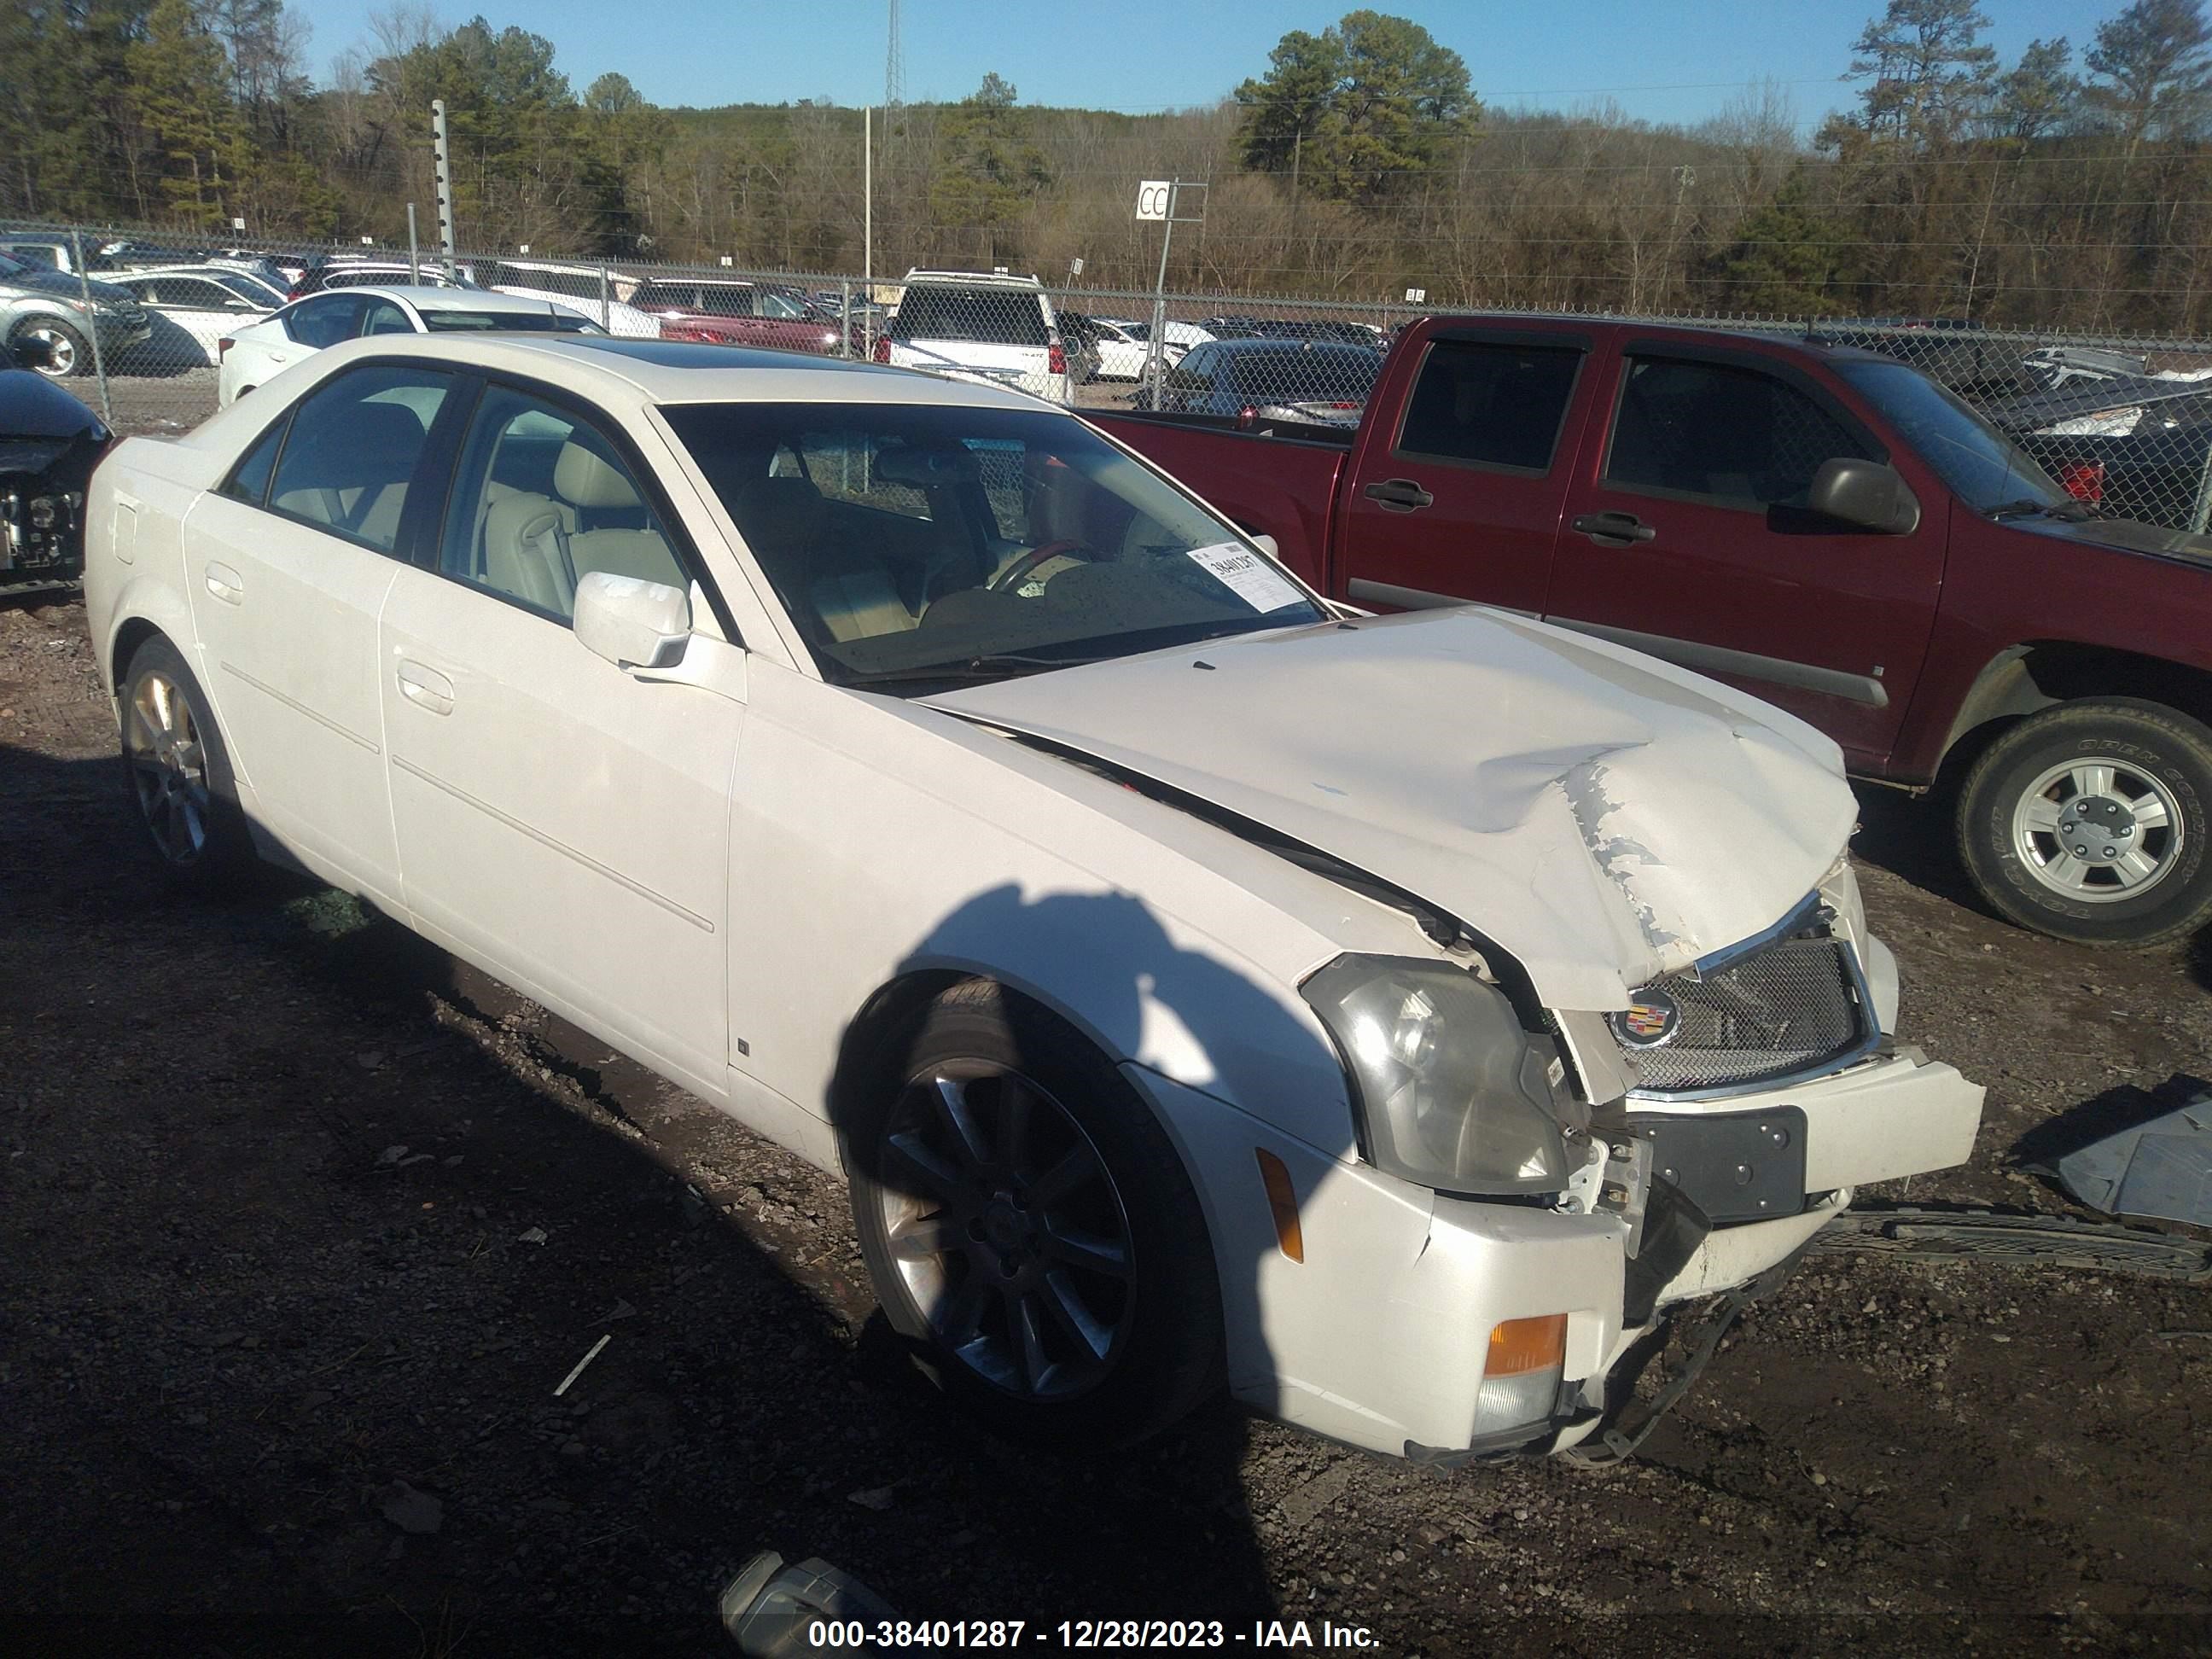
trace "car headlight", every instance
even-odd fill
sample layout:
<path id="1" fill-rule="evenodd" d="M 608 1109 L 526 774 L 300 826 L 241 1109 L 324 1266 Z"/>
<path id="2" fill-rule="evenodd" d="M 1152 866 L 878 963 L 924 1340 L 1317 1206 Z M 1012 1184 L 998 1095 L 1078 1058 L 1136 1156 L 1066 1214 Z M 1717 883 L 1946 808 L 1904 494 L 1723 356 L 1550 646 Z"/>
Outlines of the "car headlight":
<path id="1" fill-rule="evenodd" d="M 1434 961 L 1347 955 L 1310 977 L 1302 994 L 1337 1041 L 1350 1074 L 1363 1154 L 1378 1170 L 1437 1190 L 1490 1195 L 1556 1192 L 1566 1187 L 1570 1167 L 1561 1127 L 1565 1067 L 1550 1039 L 1525 1031 L 1504 994 L 1464 969 Z"/>

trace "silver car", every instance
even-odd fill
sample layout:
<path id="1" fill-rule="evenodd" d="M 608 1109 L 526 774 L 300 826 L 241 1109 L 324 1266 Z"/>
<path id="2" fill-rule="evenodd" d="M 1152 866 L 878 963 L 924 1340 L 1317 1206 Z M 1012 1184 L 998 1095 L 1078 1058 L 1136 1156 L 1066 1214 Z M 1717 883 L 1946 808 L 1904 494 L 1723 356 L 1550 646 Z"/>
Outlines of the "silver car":
<path id="1" fill-rule="evenodd" d="M 99 354 L 111 361 L 150 338 L 152 321 L 146 311 L 128 292 L 108 284 L 37 269 L 9 256 L 0 253 L 0 340 L 11 349 L 18 341 L 34 340 L 46 348 L 39 373 L 58 379 L 93 371 L 95 337 Z"/>

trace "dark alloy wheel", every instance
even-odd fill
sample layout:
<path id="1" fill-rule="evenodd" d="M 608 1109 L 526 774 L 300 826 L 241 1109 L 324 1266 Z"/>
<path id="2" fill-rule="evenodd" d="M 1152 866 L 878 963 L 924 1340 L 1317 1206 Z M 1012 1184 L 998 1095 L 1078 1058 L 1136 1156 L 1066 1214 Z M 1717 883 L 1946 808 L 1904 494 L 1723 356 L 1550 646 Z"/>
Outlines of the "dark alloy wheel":
<path id="1" fill-rule="evenodd" d="M 1996 739 L 1968 772 L 1960 795 L 1958 830 L 1961 855 L 1982 896 L 2002 915 L 2022 926 L 2073 942 L 2146 949 L 2190 933 L 2212 916 L 2212 860 L 2206 857 L 2212 796 L 2212 730 L 2168 707 L 2130 699 L 2097 699 L 2065 703 L 2025 720 Z"/>
<path id="2" fill-rule="evenodd" d="M 1187 1413 L 1217 1377 L 1221 1346 L 1219 1296 L 1203 1218 L 1173 1145 L 1115 1068 L 1062 1022 L 994 985 L 958 987 L 908 1018 L 883 1046 L 881 1068 L 845 1132 L 856 1226 L 887 1319 L 942 1388 L 996 1431 L 1023 1439 L 1108 1447 L 1145 1437 Z"/>

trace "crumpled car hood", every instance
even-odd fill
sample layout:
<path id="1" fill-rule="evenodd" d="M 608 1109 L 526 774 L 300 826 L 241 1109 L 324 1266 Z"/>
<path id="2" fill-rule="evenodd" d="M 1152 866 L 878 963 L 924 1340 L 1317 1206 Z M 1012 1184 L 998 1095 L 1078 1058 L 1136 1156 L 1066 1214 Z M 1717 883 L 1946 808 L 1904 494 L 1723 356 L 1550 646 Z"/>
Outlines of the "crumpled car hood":
<path id="1" fill-rule="evenodd" d="M 1856 811 L 1837 745 L 1800 720 L 1733 690 L 1613 646 L 1493 611 L 1456 609 L 1227 640 L 944 693 L 926 702 L 947 711 L 1079 751 L 1198 797 L 1328 853 L 1447 910 L 1513 955 L 1553 1007 L 1624 1007 L 1632 988 L 1770 927 L 1817 884 L 1843 849 Z"/>

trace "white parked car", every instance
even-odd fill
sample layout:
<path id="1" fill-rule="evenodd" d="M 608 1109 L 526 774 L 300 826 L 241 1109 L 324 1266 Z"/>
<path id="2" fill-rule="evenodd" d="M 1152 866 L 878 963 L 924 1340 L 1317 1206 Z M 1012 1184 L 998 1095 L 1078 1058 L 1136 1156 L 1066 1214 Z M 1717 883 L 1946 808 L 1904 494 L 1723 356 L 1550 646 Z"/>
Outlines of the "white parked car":
<path id="1" fill-rule="evenodd" d="M 150 848 L 182 882 L 232 876 L 258 852 L 301 863 L 851 1184 L 854 1222 L 889 1322 L 951 1393 L 1009 1433 L 1103 1445 L 1155 1431 L 1219 1385 L 1267 1413 L 1374 1450 L 1437 1462 L 1571 1448 L 1607 1423 L 1607 1380 L 1646 1334 L 1778 1268 L 1866 1182 L 1955 1164 L 1971 1149 L 1983 1091 L 1895 1038 L 1895 964 L 1868 931 L 1844 848 L 1856 811 L 1832 742 L 1740 692 L 1604 642 L 1478 608 L 1376 618 L 1334 611 L 1205 503 L 1072 415 L 994 387 L 831 360 L 554 335 L 372 338 L 336 347 L 173 443 L 125 441 L 93 480 L 85 607 Z"/>
<path id="2" fill-rule="evenodd" d="M 896 309 L 873 349 L 876 362 L 994 380 L 1066 404 L 1073 396 L 1067 354 L 1049 298 L 1034 276 L 910 270 Z"/>
<path id="3" fill-rule="evenodd" d="M 1102 363 L 1097 378 L 1136 381 L 1144 375 L 1151 350 L 1151 331 L 1149 322 L 1131 319 L 1093 319 Z M 1165 368 L 1173 368 L 1196 344 L 1213 337 L 1195 325 L 1170 321 L 1163 331 L 1161 355 Z"/>
<path id="4" fill-rule="evenodd" d="M 563 304 L 468 288 L 402 285 L 343 289 L 313 295 L 246 326 L 235 328 L 216 342 L 219 405 L 225 406 L 313 353 L 360 337 L 505 331 L 584 333 L 602 331 L 592 320 Z"/>
<path id="5" fill-rule="evenodd" d="M 264 280 L 241 270 L 210 264 L 116 273 L 102 280 L 131 294 L 145 308 L 153 326 L 147 343 L 133 356 L 161 368 L 217 365 L 220 339 L 266 317 L 286 304 L 286 295 Z"/>
<path id="6" fill-rule="evenodd" d="M 603 287 L 601 270 L 596 266 L 517 258 L 473 266 L 476 280 L 501 292 L 560 303 L 603 322 L 607 332 L 622 337 L 659 337 L 660 320 L 626 301 L 642 286 L 639 279 L 624 272 L 608 270 Z"/>

